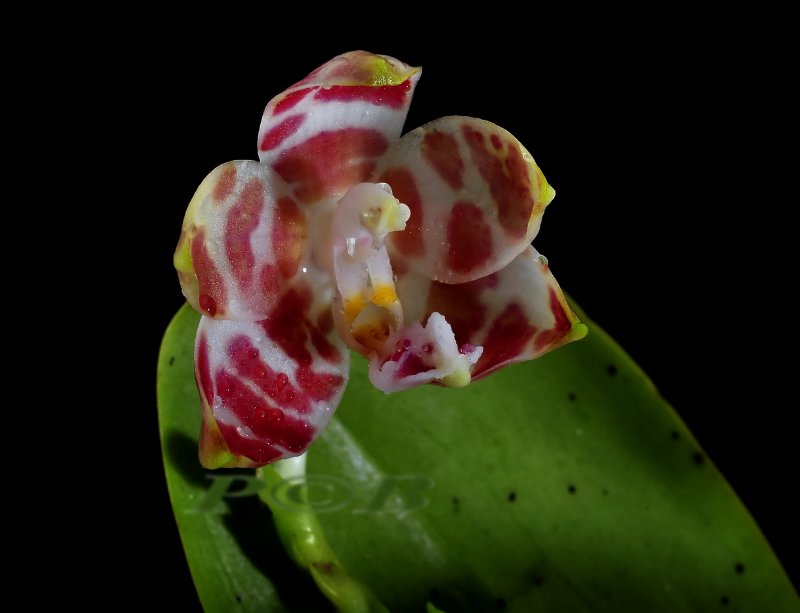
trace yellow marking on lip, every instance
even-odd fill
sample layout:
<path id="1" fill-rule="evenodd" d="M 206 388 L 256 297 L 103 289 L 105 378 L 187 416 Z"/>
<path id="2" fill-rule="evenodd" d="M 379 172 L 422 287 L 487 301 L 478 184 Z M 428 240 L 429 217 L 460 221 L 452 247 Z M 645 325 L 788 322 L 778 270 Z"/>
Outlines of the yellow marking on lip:
<path id="1" fill-rule="evenodd" d="M 373 289 L 370 301 L 377 306 L 382 307 L 387 307 L 397 302 L 398 297 L 394 287 L 387 285 L 380 285 Z"/>
<path id="2" fill-rule="evenodd" d="M 390 330 L 388 323 L 382 320 L 375 320 L 359 326 L 352 331 L 353 338 L 359 343 L 373 350 L 377 350 L 385 343 L 389 336 Z"/>
<path id="3" fill-rule="evenodd" d="M 364 297 L 360 294 L 355 294 L 344 300 L 343 305 L 344 314 L 347 321 L 353 321 L 361 312 L 364 309 L 365 303 Z"/>

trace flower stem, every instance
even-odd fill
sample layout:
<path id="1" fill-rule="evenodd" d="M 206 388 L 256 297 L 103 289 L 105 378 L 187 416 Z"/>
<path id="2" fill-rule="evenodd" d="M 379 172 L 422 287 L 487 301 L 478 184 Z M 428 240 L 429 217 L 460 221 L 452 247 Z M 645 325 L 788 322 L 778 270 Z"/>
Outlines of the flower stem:
<path id="1" fill-rule="evenodd" d="M 256 474 L 269 486 L 259 491 L 259 496 L 271 509 L 277 530 L 291 558 L 300 566 L 308 570 L 322 593 L 341 611 L 348 613 L 388 612 L 386 608 L 369 589 L 348 574 L 325 539 L 322 528 L 312 506 L 308 501 L 308 493 L 305 481 L 306 454 L 297 457 L 286 459 L 258 469 Z M 300 495 L 292 499 L 291 504 L 285 504 L 269 495 L 286 482 L 299 485 Z"/>

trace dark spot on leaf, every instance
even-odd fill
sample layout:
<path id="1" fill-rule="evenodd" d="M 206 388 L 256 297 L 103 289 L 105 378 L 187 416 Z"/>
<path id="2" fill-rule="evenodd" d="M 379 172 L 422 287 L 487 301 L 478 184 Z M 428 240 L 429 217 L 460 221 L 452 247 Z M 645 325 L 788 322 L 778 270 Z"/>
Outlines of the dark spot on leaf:
<path id="1" fill-rule="evenodd" d="M 728 596 L 723 595 L 720 601 L 723 606 L 727 606 L 729 603 L 730 602 Z"/>
<path id="2" fill-rule="evenodd" d="M 237 602 L 241 603 L 242 602 L 242 598 L 240 594 L 236 593 L 238 594 L 235 594 L 235 598 Z"/>
<path id="3" fill-rule="evenodd" d="M 604 496 L 608 496 L 609 492 L 608 489 L 604 488 L 601 490 L 601 494 Z"/>
<path id="4" fill-rule="evenodd" d="M 699 466 L 703 465 L 705 460 L 704 456 L 699 452 L 695 452 L 692 456 L 692 459 L 695 464 Z"/>
<path id="5" fill-rule="evenodd" d="M 429 595 L 429 600 L 432 601 L 438 601 L 440 594 L 438 588 L 434 588 L 430 590 Z M 436 604 L 435 602 L 432 604 Z"/>
<path id="6" fill-rule="evenodd" d="M 672 430 L 670 434 L 671 439 L 675 441 L 679 440 L 680 436 L 678 432 L 676 430 Z"/>
<path id="7" fill-rule="evenodd" d="M 543 579 L 542 578 L 538 576 L 534 576 L 533 579 L 533 584 L 538 587 L 539 585 L 540 587 L 543 583 Z"/>
<path id="8" fill-rule="evenodd" d="M 460 501 L 458 497 L 453 497 L 451 501 L 452 502 L 453 512 L 455 513 L 459 513 L 460 509 Z"/>
<path id="9" fill-rule="evenodd" d="M 571 401 L 575 401 L 577 396 L 575 392 L 569 392 L 568 396 L 568 400 Z"/>
<path id="10" fill-rule="evenodd" d="M 568 492 L 571 494 L 575 494 L 576 492 L 576 486 L 572 484 L 569 484 L 568 487 Z"/>
<path id="11" fill-rule="evenodd" d="M 745 570 L 745 566 L 741 563 L 737 563 L 734 568 L 735 568 L 735 572 L 738 574 L 743 574 Z"/>
<path id="12" fill-rule="evenodd" d="M 324 562 L 316 561 L 312 562 L 312 566 L 316 569 L 326 574 L 333 574 L 334 568 L 334 562 Z"/>
<path id="13" fill-rule="evenodd" d="M 607 371 L 610 376 L 615 376 L 617 373 L 617 369 L 614 365 L 610 365 L 607 367 Z"/>
<path id="14" fill-rule="evenodd" d="M 508 500 L 513 503 L 516 499 L 517 495 L 516 496 L 516 492 L 513 491 L 508 494 Z"/>
<path id="15" fill-rule="evenodd" d="M 170 367 L 171 366 L 174 364 L 175 358 L 173 355 L 172 358 L 171 356 L 168 363 Z"/>
<path id="16" fill-rule="evenodd" d="M 505 609 L 507 605 L 506 600 L 502 598 L 498 598 L 495 600 L 495 604 L 496 608 L 501 609 Z"/>

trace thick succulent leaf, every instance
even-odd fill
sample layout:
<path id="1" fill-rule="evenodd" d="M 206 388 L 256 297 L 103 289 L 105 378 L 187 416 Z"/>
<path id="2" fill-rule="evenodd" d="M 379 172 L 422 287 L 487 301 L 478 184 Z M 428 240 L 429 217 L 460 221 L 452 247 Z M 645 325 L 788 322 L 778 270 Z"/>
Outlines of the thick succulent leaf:
<path id="1" fill-rule="evenodd" d="M 507 131 L 487 121 L 466 117 L 453 116 L 439 119 L 404 135 L 381 161 L 378 173 L 379 179 L 391 185 L 395 196 L 412 210 L 406 231 L 390 236 L 389 243 L 395 256 L 404 256 L 415 271 L 445 283 L 460 283 L 480 278 L 498 270 L 524 251 L 539 229 L 544 208 L 553 200 L 555 193 L 525 147 Z"/>
<path id="2" fill-rule="evenodd" d="M 678 417 L 624 352 L 592 322 L 587 338 L 534 361 L 514 365 L 461 390 L 426 387 L 386 396 L 368 383 L 365 359 L 355 357 L 349 385 L 338 414 L 308 453 L 309 495 L 329 544 L 349 574 L 371 588 L 391 611 L 423 611 L 431 600 L 438 610 L 583 611 L 708 611 L 723 610 L 797 612 L 800 601 L 754 522 Z M 168 330 L 159 362 L 159 402 L 168 483 L 190 565 L 207 611 L 227 610 L 236 606 L 235 578 L 242 577 L 253 593 L 308 596 L 308 588 L 296 578 L 274 584 L 237 570 L 253 560 L 270 527 L 254 525 L 246 513 L 229 515 L 214 539 L 189 525 L 187 509 L 198 507 L 204 489 L 190 461 L 179 462 L 169 448 L 173 429 L 196 434 L 199 429 L 190 347 L 199 316 L 184 307 Z M 266 559 L 280 555 L 266 546 Z M 286 566 L 271 566 L 269 576 Z"/>
<path id="3" fill-rule="evenodd" d="M 194 367 L 192 338 L 201 316 L 185 306 L 170 325 L 164 338 L 158 364 L 158 386 L 159 425 L 168 488 L 185 553 L 199 597 L 205 611 L 212 613 L 222 611 L 271 612 L 312 610 L 327 611 L 325 599 L 316 591 L 312 579 L 290 561 L 272 524 L 270 513 L 259 504 L 253 485 L 241 471 L 205 471 L 198 462 L 197 446 L 201 417 L 197 407 L 197 388 L 193 376 Z M 244 496 L 221 499 L 213 492 L 227 490 L 232 481 L 245 485 Z"/>
<path id="4" fill-rule="evenodd" d="M 303 203 L 312 204 L 342 196 L 348 187 L 367 179 L 375 168 L 377 160 L 400 135 L 420 71 L 390 57 L 355 51 L 339 56 L 312 72 L 308 77 L 272 99 L 265 109 L 258 136 L 259 159 L 273 168 L 293 186 L 296 197 Z"/>
<path id="5" fill-rule="evenodd" d="M 233 161 L 221 165 L 209 174 L 197 190 L 188 207 L 174 260 L 184 295 L 194 308 L 211 317 L 227 319 L 258 320 L 264 318 L 285 288 L 289 286 L 301 270 L 301 263 L 306 252 L 306 216 L 289 194 L 287 186 L 273 171 L 254 161 Z"/>
<path id="6" fill-rule="evenodd" d="M 200 442 L 200 460 L 208 468 L 258 466 L 303 453 L 327 424 L 338 404 L 348 377 L 349 353 L 334 331 L 329 316 L 322 330 L 313 310 L 310 291 L 291 289 L 286 293 L 267 319 L 257 322 L 215 320 L 204 316 L 197 331 L 195 356 L 196 375 L 203 413 L 203 426 Z"/>
<path id="7" fill-rule="evenodd" d="M 426 276 L 407 270 L 398 275 L 397 291 L 408 317 L 413 320 L 426 321 L 430 314 L 437 312 L 443 315 L 452 328 L 458 347 L 480 346 L 484 350 L 472 370 L 472 380 L 480 378 L 505 365 L 536 358 L 553 349 L 586 335 L 586 327 L 580 323 L 570 308 L 546 261 L 531 245 L 526 250 L 504 268 L 484 278 L 462 284 L 447 284 L 429 280 Z"/>

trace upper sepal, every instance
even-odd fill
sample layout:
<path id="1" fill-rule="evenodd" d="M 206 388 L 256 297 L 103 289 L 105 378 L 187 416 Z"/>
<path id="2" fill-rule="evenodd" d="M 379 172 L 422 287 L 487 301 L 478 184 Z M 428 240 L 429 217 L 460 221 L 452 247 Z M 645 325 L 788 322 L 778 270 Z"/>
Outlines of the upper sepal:
<path id="1" fill-rule="evenodd" d="M 292 186 L 294 195 L 303 203 L 310 205 L 342 196 L 349 187 L 366 180 L 374 171 L 377 161 L 399 137 L 421 71 L 390 57 L 355 50 L 337 57 L 315 70 L 307 77 L 271 100 L 264 111 L 258 137 L 259 160 L 273 168 Z"/>

